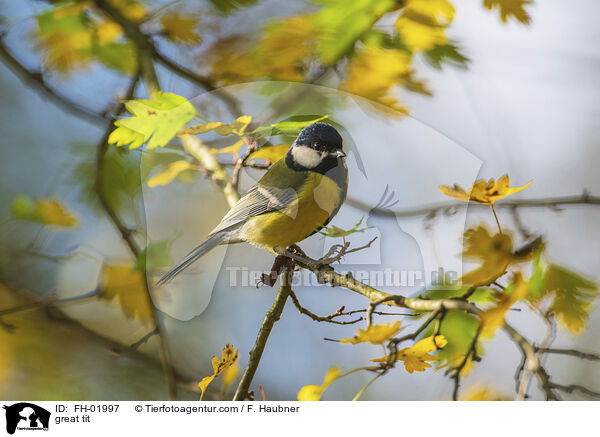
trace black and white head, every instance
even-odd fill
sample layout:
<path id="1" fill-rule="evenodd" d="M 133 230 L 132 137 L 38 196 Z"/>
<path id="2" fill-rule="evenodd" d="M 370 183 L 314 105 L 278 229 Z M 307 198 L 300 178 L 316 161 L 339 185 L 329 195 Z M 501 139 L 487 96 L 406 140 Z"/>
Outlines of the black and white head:
<path id="1" fill-rule="evenodd" d="M 309 170 L 324 173 L 341 164 L 346 155 L 343 151 L 343 141 L 341 136 L 334 127 L 326 123 L 316 122 L 307 126 L 301 131 L 288 152 L 286 158 L 286 163 L 292 168 L 296 170 Z"/>

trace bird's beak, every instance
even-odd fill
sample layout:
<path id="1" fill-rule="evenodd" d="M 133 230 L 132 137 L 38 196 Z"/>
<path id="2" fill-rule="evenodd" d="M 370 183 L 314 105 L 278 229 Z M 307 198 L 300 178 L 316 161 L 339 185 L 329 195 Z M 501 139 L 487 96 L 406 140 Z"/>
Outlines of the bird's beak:
<path id="1" fill-rule="evenodd" d="M 335 157 L 341 158 L 345 158 L 346 156 L 346 154 L 342 151 L 337 151 L 335 155 L 337 156 Z"/>

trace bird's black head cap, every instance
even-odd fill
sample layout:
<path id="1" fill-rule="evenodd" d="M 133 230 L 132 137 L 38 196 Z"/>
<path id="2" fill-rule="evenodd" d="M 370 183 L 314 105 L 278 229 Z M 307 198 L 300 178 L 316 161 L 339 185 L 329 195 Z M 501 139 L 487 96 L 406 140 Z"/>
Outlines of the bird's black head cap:
<path id="1" fill-rule="evenodd" d="M 341 136 L 335 128 L 328 124 L 320 122 L 315 122 L 305 127 L 299 134 L 295 142 L 298 145 L 304 145 L 320 151 L 333 152 L 343 149 L 343 141 Z"/>

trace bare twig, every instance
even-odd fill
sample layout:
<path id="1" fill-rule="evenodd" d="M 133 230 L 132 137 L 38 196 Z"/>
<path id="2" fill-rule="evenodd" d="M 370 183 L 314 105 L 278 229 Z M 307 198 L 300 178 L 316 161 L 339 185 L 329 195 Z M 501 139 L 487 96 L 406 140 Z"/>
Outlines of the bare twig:
<path id="1" fill-rule="evenodd" d="M 370 205 L 360 200 L 348 198 L 345 203 L 363 210 L 369 210 L 370 214 L 382 216 L 408 217 L 421 216 L 426 216 L 433 217 L 439 213 L 446 214 L 453 214 L 458 210 L 468 207 L 473 207 L 477 208 L 482 207 L 488 208 L 488 204 L 481 204 L 474 202 L 443 203 L 427 205 L 415 209 L 395 210 L 382 209 L 374 208 Z M 561 206 L 575 206 L 579 205 L 600 206 L 600 197 L 591 195 L 585 191 L 582 195 L 578 195 L 550 198 L 541 198 L 510 200 L 505 200 L 495 203 L 495 208 L 502 209 L 507 208 L 511 209 L 515 208 L 548 208 L 556 210 Z"/>
<path id="2" fill-rule="evenodd" d="M 600 361 L 600 354 L 579 351 L 574 349 L 547 348 L 535 347 L 536 351 L 545 354 L 552 354 L 567 355 L 572 356 L 583 359 L 595 361 Z"/>
<path id="3" fill-rule="evenodd" d="M 573 393 L 574 391 L 578 391 L 590 397 L 600 399 L 600 392 L 594 391 L 587 388 L 578 384 L 564 385 L 553 383 L 552 382 L 549 384 L 551 388 L 566 392 L 567 393 Z"/>
<path id="4" fill-rule="evenodd" d="M 294 292 L 290 289 L 290 298 L 295 306 L 301 314 L 307 315 L 309 317 L 313 320 L 319 322 L 324 322 L 341 325 L 347 325 L 354 324 L 363 320 L 362 316 L 353 320 L 347 321 L 342 321 L 334 320 L 338 317 L 346 316 L 350 313 L 344 313 L 344 307 L 339 308 L 336 312 L 331 314 L 327 316 L 318 316 L 302 306 Z"/>

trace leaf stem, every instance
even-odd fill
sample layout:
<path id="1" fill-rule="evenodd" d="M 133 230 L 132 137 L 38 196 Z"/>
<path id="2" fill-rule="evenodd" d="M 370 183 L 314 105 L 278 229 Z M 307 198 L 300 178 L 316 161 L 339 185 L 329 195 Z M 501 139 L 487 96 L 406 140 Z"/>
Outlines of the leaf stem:
<path id="1" fill-rule="evenodd" d="M 500 223 L 495 210 L 493 203 L 492 204 L 491 202 L 490 207 L 493 213 L 496 223 L 498 227 L 500 235 L 501 234 L 503 234 Z"/>

